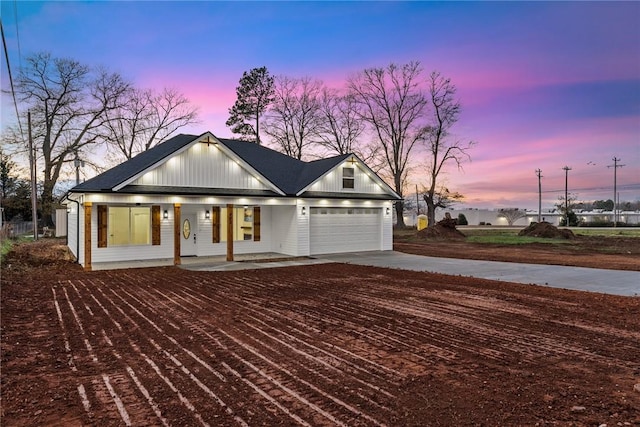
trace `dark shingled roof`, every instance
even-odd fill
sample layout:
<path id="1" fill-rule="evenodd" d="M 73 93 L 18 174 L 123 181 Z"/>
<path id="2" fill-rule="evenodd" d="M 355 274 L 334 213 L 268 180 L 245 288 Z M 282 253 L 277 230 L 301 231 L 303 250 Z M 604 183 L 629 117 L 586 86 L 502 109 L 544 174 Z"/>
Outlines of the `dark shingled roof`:
<path id="1" fill-rule="evenodd" d="M 347 154 L 310 162 L 305 162 L 288 156 L 263 146 L 236 140 L 226 139 L 219 139 L 222 143 L 250 165 L 287 195 L 295 195 L 300 191 L 338 164 L 345 160 L 349 155 Z"/>
<path id="2" fill-rule="evenodd" d="M 120 164 L 72 188 L 70 192 L 110 192 L 116 186 L 172 154 L 176 151 L 192 142 L 198 136 L 192 135 L 180 134 L 152 148 L 137 155 L 131 159 Z"/>
<path id="3" fill-rule="evenodd" d="M 305 162 L 288 156 L 263 146 L 239 140 L 217 138 L 221 143 L 261 174 L 288 196 L 294 196 L 351 155 L 347 154 L 310 162 Z M 69 191 L 78 193 L 87 192 L 112 192 L 113 188 L 119 185 L 162 160 L 201 137 L 196 135 L 180 134 L 91 179 L 74 187 Z M 199 189 L 191 191 L 183 188 L 179 191 L 178 187 L 151 188 L 147 186 L 127 185 L 119 191 L 123 193 L 140 192 L 140 193 L 159 192 L 163 193 L 170 191 L 174 194 L 208 194 L 215 189 Z M 240 193 L 247 196 L 246 190 L 235 190 L 231 193 Z M 276 193 L 266 190 L 263 195 L 271 195 Z M 226 194 L 222 190 L 218 194 Z M 349 197 L 355 196 L 350 193 Z"/>

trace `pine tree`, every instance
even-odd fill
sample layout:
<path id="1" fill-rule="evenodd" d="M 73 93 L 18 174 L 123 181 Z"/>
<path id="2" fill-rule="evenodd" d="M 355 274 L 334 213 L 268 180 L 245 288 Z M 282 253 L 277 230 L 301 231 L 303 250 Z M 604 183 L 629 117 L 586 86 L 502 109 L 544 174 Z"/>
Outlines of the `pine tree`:
<path id="1" fill-rule="evenodd" d="M 260 117 L 266 110 L 268 106 L 274 99 L 274 79 L 269 73 L 266 67 L 254 68 L 248 72 L 244 72 L 242 77 L 239 81 L 239 85 L 236 89 L 237 99 L 233 107 L 229 109 L 230 116 L 226 123 L 231 129 L 233 133 L 240 134 L 245 139 L 251 140 L 260 145 L 259 126 L 259 121 Z"/>

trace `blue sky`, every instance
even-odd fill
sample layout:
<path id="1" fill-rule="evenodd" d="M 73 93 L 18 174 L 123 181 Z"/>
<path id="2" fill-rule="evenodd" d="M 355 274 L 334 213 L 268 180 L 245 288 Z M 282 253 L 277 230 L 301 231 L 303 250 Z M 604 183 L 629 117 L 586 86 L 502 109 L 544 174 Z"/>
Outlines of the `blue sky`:
<path id="1" fill-rule="evenodd" d="M 2 18 L 13 72 L 17 72 L 21 59 L 34 52 L 46 51 L 91 65 L 105 65 L 142 87 L 175 87 L 201 109 L 201 123 L 184 131 L 198 133 L 208 130 L 222 137 L 232 136 L 225 124 L 241 72 L 264 65 L 275 75 L 318 77 L 331 87 L 342 87 L 347 77 L 365 68 L 419 60 L 426 74 L 436 69 L 456 83 L 463 111 L 455 132 L 459 138 L 478 141 L 462 174 L 453 168 L 446 176 L 448 186 L 464 193 L 469 207 L 504 206 L 537 207 L 537 168 L 543 171 L 544 206 L 550 207 L 564 190 L 564 165 L 570 165 L 569 190 L 584 200 L 613 198 L 612 157 L 619 157 L 626 166 L 617 170 L 621 200 L 640 200 L 640 2 L 168 2 L 26 2 L 2 1 Z M 5 95 L 2 104 L 2 123 L 9 123 L 15 116 Z M 411 184 L 422 184 L 420 162 L 417 158 Z M 2 88 L 7 89 L 6 66 L 3 58 Z"/>

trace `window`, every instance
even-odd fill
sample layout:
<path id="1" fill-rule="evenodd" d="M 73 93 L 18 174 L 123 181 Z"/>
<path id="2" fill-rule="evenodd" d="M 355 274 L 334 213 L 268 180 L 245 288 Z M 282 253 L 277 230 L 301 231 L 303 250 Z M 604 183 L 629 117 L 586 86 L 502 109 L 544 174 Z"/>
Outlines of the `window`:
<path id="1" fill-rule="evenodd" d="M 137 245 L 151 245 L 151 207 L 108 207 L 108 223 L 107 227 L 108 237 L 108 246 Z"/>
<path id="2" fill-rule="evenodd" d="M 343 171 L 343 176 L 342 185 L 343 189 L 353 189 L 355 188 L 354 183 L 355 185 L 354 172 L 354 168 L 349 167 L 345 167 L 341 170 Z"/>
<path id="3" fill-rule="evenodd" d="M 261 226 L 260 221 L 260 207 L 256 206 L 248 206 L 244 207 L 233 207 L 233 241 L 260 241 Z M 227 241 L 227 236 L 226 232 L 227 226 L 227 208 L 222 208 L 220 226 L 221 230 L 219 242 L 223 242 Z"/>

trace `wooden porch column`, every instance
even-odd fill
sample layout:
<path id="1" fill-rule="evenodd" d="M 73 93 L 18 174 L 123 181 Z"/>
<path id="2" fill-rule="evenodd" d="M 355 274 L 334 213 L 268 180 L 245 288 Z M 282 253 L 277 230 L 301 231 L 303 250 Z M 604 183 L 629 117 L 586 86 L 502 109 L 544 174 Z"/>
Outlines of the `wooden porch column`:
<path id="1" fill-rule="evenodd" d="M 179 203 L 175 203 L 174 206 L 174 265 L 181 265 L 180 251 L 181 253 L 181 206 Z"/>
<path id="2" fill-rule="evenodd" d="M 92 270 L 91 247 L 91 220 L 92 202 L 85 202 L 84 205 L 84 264 L 85 264 L 84 268 L 87 272 Z"/>
<path id="3" fill-rule="evenodd" d="M 227 228 L 226 232 L 227 236 L 227 261 L 234 261 L 233 248 L 233 230 L 234 226 L 233 221 L 233 210 L 234 204 L 227 204 Z"/>

